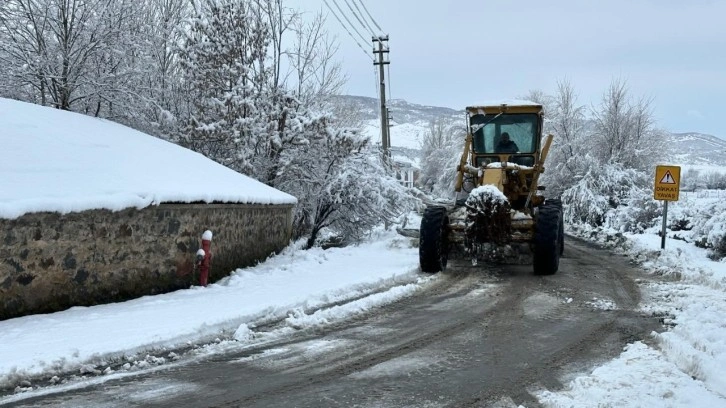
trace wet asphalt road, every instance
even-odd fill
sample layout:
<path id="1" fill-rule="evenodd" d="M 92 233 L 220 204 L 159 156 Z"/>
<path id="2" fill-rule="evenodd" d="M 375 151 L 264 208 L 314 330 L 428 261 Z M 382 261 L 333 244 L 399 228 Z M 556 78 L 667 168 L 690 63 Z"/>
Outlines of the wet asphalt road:
<path id="1" fill-rule="evenodd" d="M 623 258 L 580 241 L 569 239 L 556 276 L 533 276 L 530 265 L 480 265 L 475 268 L 464 262 L 451 264 L 448 271 L 413 296 L 375 310 L 365 316 L 292 335 L 270 344 L 247 350 L 214 355 L 201 360 L 169 365 L 162 369 L 73 390 L 26 399 L 9 406 L 109 407 L 420 407 L 539 406 L 531 392 L 544 387 L 551 390 L 561 387 L 559 378 L 570 373 L 583 371 L 618 354 L 625 344 L 647 338 L 651 331 L 662 329 L 657 319 L 636 312 L 640 296 L 636 280 L 647 278 Z M 615 311 L 605 306 L 615 304 Z"/>

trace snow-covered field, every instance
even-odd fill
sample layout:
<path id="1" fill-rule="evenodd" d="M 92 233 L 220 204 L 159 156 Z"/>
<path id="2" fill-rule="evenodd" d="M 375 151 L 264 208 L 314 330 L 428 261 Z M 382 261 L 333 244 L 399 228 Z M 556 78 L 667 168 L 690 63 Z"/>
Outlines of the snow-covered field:
<path id="1" fill-rule="evenodd" d="M 390 132 L 391 146 L 396 147 L 402 147 L 412 149 L 420 149 L 423 135 L 429 128 L 429 124 L 425 122 L 409 123 L 398 124 L 393 121 Z M 372 143 L 377 144 L 381 144 L 380 122 L 376 120 L 369 120 L 364 124 L 363 133 L 371 139 Z"/>

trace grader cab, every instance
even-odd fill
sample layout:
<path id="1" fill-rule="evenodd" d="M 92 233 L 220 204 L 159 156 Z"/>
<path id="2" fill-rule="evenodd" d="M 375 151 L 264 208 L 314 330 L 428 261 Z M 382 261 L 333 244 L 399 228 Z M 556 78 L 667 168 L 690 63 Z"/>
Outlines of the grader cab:
<path id="1" fill-rule="evenodd" d="M 561 201 L 554 199 L 545 199 L 543 186 L 538 184 L 553 136 L 549 134 L 542 140 L 543 110 L 541 105 L 529 102 L 516 101 L 507 103 L 466 107 L 468 127 L 463 153 L 457 171 L 455 186 L 458 198 L 450 205 L 431 205 L 425 209 L 419 232 L 419 255 L 421 271 L 436 272 L 445 269 L 450 256 L 462 255 L 469 258 L 475 266 L 479 260 L 505 260 L 513 258 L 531 260 L 535 274 L 554 274 L 558 269 L 560 256 L 564 249 L 564 233 Z"/>

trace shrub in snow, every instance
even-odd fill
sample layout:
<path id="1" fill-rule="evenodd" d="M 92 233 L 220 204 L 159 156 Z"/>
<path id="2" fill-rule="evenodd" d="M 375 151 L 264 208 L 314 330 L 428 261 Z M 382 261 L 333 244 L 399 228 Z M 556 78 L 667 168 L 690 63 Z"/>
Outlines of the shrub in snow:
<path id="1" fill-rule="evenodd" d="M 726 257 L 726 202 L 722 199 L 724 191 L 690 193 L 682 192 L 679 201 L 670 204 L 668 218 L 668 226 L 671 231 L 675 232 L 674 237 L 693 243 L 698 247 L 710 249 L 712 258 L 719 259 Z"/>
<path id="2" fill-rule="evenodd" d="M 714 207 L 720 207 L 718 213 L 715 213 L 701 224 L 700 222 L 694 229 L 695 233 L 705 238 L 705 246 L 711 250 L 711 257 L 718 260 L 726 257 L 726 206 L 722 204 L 720 205 L 714 205 Z"/>
<path id="3" fill-rule="evenodd" d="M 79 371 L 81 375 L 90 374 L 98 375 L 102 372 L 100 370 L 96 369 L 95 365 L 91 364 L 85 364 L 80 367 Z"/>
<path id="4" fill-rule="evenodd" d="M 647 229 L 657 224 L 662 216 L 662 204 L 653 199 L 652 191 L 645 189 L 634 189 L 624 204 L 609 212 L 606 225 L 622 232 L 642 233 Z"/>
<path id="5" fill-rule="evenodd" d="M 565 219 L 567 223 L 582 223 L 592 226 L 606 226 L 625 231 L 632 231 L 648 227 L 648 220 L 654 220 L 658 215 L 658 208 L 654 205 L 647 205 L 647 195 L 652 195 L 650 175 L 644 172 L 627 168 L 621 164 L 614 163 L 590 169 L 573 187 L 568 188 L 562 195 L 562 199 L 565 206 Z"/>
<path id="6" fill-rule="evenodd" d="M 296 238 L 308 235 L 307 248 L 314 246 L 321 231 L 327 229 L 340 235 L 347 241 L 357 241 L 374 227 L 384 221 L 393 222 L 413 207 L 414 197 L 392 176 L 381 158 L 380 152 L 370 147 L 368 138 L 351 129 L 334 129 L 323 125 L 317 134 L 310 134 L 310 143 L 284 155 L 284 163 L 276 178 L 276 187 L 297 197 L 299 201 L 295 211 L 295 229 L 294 234 Z"/>

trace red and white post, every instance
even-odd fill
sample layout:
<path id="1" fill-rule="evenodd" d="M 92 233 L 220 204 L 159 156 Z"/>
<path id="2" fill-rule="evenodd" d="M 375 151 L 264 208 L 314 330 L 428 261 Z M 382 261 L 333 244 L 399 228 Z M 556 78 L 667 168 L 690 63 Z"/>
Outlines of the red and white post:
<path id="1" fill-rule="evenodd" d="M 202 236 L 202 241 L 201 248 L 197 252 L 197 265 L 200 272 L 200 286 L 206 287 L 208 283 L 209 273 L 210 270 L 212 253 L 211 252 L 211 242 L 213 235 L 210 230 L 206 230 Z"/>

